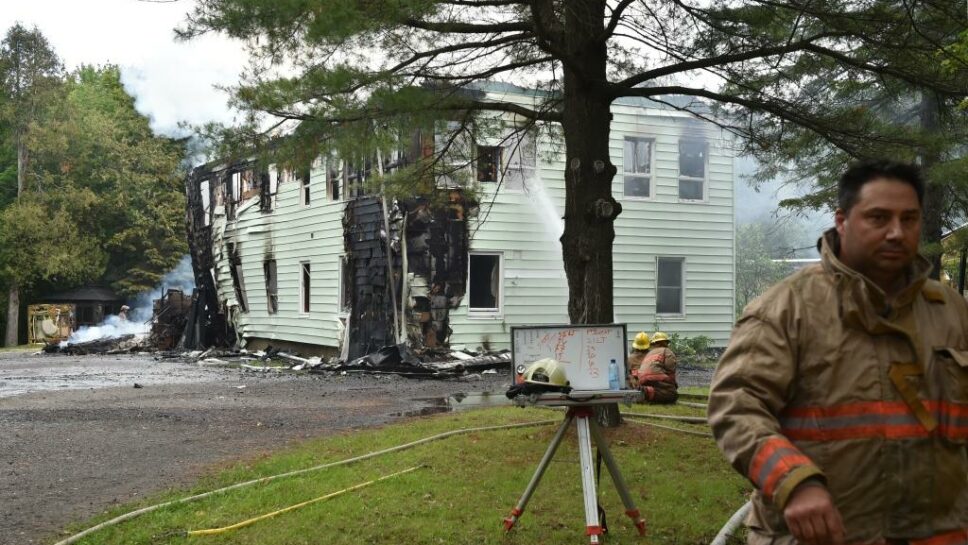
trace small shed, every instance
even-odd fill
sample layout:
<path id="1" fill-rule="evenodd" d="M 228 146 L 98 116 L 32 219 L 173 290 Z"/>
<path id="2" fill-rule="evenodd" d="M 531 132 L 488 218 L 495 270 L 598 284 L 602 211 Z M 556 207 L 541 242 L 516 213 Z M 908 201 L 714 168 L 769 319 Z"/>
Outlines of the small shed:
<path id="1" fill-rule="evenodd" d="M 75 308 L 74 327 L 97 325 L 103 321 L 106 316 L 113 314 L 117 314 L 124 303 L 125 299 L 109 288 L 98 286 L 88 286 L 44 296 L 37 302 L 53 304 L 72 304 Z"/>

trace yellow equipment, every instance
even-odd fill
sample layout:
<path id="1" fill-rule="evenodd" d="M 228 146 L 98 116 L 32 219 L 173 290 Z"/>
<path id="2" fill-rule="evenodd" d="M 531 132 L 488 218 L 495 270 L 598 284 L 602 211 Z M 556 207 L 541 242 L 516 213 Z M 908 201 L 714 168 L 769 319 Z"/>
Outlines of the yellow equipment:
<path id="1" fill-rule="evenodd" d="M 650 345 L 650 339 L 648 335 L 644 332 L 639 332 L 634 338 L 632 346 L 636 350 L 645 350 L 649 349 Z"/>

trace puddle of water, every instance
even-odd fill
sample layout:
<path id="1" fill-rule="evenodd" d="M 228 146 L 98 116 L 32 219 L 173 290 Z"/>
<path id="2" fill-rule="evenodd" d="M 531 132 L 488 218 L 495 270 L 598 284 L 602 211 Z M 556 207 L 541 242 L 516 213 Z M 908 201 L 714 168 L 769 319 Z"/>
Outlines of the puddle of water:
<path id="1" fill-rule="evenodd" d="M 448 397 L 424 398 L 417 398 L 413 400 L 424 402 L 427 406 L 418 411 L 412 411 L 418 413 L 409 416 L 416 416 L 422 414 L 434 414 L 442 412 L 465 410 L 480 408 L 504 406 L 512 406 L 511 401 L 501 392 L 475 392 L 471 393 L 458 393 Z M 424 413 L 420 411 L 430 411 Z"/>

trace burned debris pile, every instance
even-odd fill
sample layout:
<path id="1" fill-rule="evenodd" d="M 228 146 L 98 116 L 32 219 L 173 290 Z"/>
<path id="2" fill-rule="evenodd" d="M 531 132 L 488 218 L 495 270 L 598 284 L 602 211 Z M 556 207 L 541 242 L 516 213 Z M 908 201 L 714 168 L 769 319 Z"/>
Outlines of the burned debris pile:
<path id="1" fill-rule="evenodd" d="M 269 346 L 262 351 L 211 349 L 204 351 L 181 352 L 173 351 L 161 353 L 159 357 L 182 359 L 202 365 L 227 366 L 238 367 L 246 371 L 263 372 L 305 371 L 317 374 L 355 374 L 396 375 L 413 378 L 441 379 L 465 377 L 480 373 L 491 373 L 510 368 L 511 356 L 507 351 L 478 354 L 464 351 L 434 351 L 424 350 L 418 353 L 409 348 L 406 344 L 385 347 L 365 356 L 344 363 L 337 358 L 305 357 Z"/>
<path id="2" fill-rule="evenodd" d="M 180 345 L 185 346 L 186 334 L 195 329 L 186 325 L 193 325 L 197 298 L 197 293 L 189 296 L 179 289 L 169 289 L 159 298 L 153 301 L 151 318 L 141 326 L 133 325 L 125 319 L 116 318 L 112 326 L 104 328 L 105 335 L 98 338 L 81 341 L 68 339 L 64 341 L 46 343 L 42 351 L 49 354 L 56 353 L 71 355 L 104 354 L 113 354 L 139 352 L 151 352 L 171 350 Z M 132 330 L 140 331 L 137 333 L 127 333 Z"/>

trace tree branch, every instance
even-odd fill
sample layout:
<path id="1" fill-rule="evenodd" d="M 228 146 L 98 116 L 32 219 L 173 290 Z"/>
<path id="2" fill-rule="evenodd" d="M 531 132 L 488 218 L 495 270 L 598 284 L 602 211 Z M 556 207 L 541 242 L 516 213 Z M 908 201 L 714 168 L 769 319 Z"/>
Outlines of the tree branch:
<path id="1" fill-rule="evenodd" d="M 843 34 L 829 33 L 815 35 L 808 39 L 782 46 L 770 47 L 765 47 L 739 53 L 729 53 L 711 57 L 681 62 L 646 71 L 621 81 L 618 85 L 630 87 L 661 77 L 692 70 L 702 69 L 778 55 L 808 49 L 814 40 L 832 37 L 843 36 Z"/>
<path id="2" fill-rule="evenodd" d="M 523 22 L 515 22 L 483 24 L 456 22 L 433 22 L 410 18 L 402 23 L 409 27 L 440 33 L 475 34 L 483 34 L 513 32 L 526 32 L 534 30 L 530 24 Z"/>

